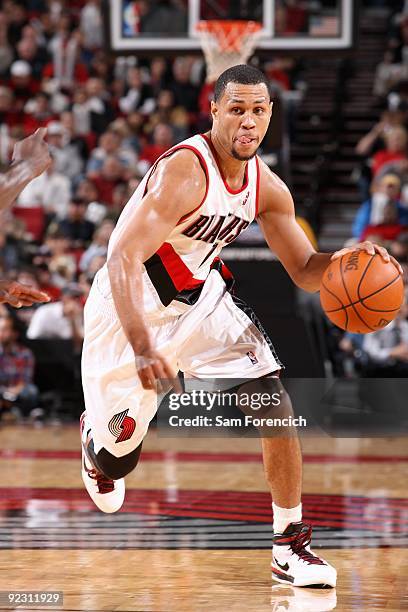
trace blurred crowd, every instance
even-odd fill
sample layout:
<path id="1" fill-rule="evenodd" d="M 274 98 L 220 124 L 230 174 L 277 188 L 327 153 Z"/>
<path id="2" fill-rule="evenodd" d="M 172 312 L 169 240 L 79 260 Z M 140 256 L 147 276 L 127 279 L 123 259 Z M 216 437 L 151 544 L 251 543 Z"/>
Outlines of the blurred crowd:
<path id="1" fill-rule="evenodd" d="M 346 246 L 362 240 L 370 240 L 385 247 L 403 266 L 405 283 L 408 283 L 408 2 L 403 2 L 389 18 L 388 38 L 383 58 L 377 68 L 373 88 L 373 103 L 379 110 L 378 120 L 356 145 L 356 152 L 361 160 L 356 173 L 362 201 L 352 224 L 352 236 Z M 334 332 L 339 338 L 338 366 L 340 374 L 354 375 L 359 372 L 365 376 L 408 376 L 408 308 L 405 304 L 396 319 L 381 331 L 365 335 Z"/>

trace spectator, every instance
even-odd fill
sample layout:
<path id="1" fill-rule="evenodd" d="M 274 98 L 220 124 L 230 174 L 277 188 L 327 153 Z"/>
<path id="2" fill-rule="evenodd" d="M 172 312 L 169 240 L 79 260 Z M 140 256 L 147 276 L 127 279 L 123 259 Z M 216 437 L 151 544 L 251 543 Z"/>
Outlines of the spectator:
<path id="1" fill-rule="evenodd" d="M 374 225 L 368 225 L 363 232 L 361 239 L 363 241 L 368 240 L 379 243 L 380 242 L 384 243 L 385 242 L 395 240 L 403 231 L 407 231 L 408 227 L 401 225 L 398 221 L 398 212 L 397 205 L 391 201 L 385 204 L 382 213 L 382 218 L 380 218 L 378 223 Z"/>
<path id="2" fill-rule="evenodd" d="M 51 120 L 55 117 L 50 107 L 50 96 L 44 92 L 38 92 L 35 97 L 27 102 L 24 108 L 24 119 L 23 124 L 26 137 L 40 127 L 46 127 Z"/>
<path id="3" fill-rule="evenodd" d="M 17 111 L 14 106 L 14 95 L 12 91 L 9 87 L 4 86 L 0 86 L 0 124 L 4 124 L 8 130 L 21 122 L 21 111 Z"/>
<path id="4" fill-rule="evenodd" d="M 87 203 L 79 198 L 75 197 L 70 200 L 66 217 L 59 222 L 57 231 L 70 240 L 71 244 L 74 248 L 83 247 L 91 241 L 95 229 L 94 224 L 85 218 L 87 207 Z"/>
<path id="5" fill-rule="evenodd" d="M 127 90 L 125 95 L 119 101 L 119 108 L 123 113 L 128 114 L 136 110 L 140 110 L 144 114 L 151 112 L 154 108 L 154 102 L 151 88 L 145 83 L 143 83 L 140 68 L 133 67 L 128 70 L 127 79 Z"/>
<path id="6" fill-rule="evenodd" d="M 99 173 L 106 159 L 110 156 L 115 156 L 123 166 L 134 166 L 137 160 L 136 155 L 128 148 L 125 149 L 122 145 L 122 138 L 119 133 L 113 130 L 110 130 L 101 135 L 99 142 L 99 146 L 93 150 L 88 162 L 86 171 L 89 178 L 95 178 Z"/>
<path id="7" fill-rule="evenodd" d="M 404 264 L 408 263 L 408 232 L 403 232 L 390 244 L 389 250 L 392 256 L 397 259 L 400 263 L 404 263 Z"/>
<path id="8" fill-rule="evenodd" d="M 68 178 L 72 180 L 76 178 L 81 174 L 84 164 L 80 153 L 76 144 L 70 141 L 69 135 L 61 123 L 53 120 L 48 126 L 48 140 L 51 153 L 55 161 L 55 170 L 60 173 L 65 174 Z"/>
<path id="9" fill-rule="evenodd" d="M 49 58 L 48 53 L 44 50 L 39 49 L 36 39 L 32 37 L 26 36 L 19 41 L 16 48 L 17 52 L 17 57 L 16 59 L 25 61 L 31 66 L 33 79 L 41 80 L 42 72 L 45 64 L 48 62 Z"/>
<path id="10" fill-rule="evenodd" d="M 82 293 L 78 285 L 69 285 L 62 290 L 62 296 L 61 301 L 52 302 L 39 307 L 34 314 L 27 332 L 27 338 L 32 339 L 72 339 L 76 347 L 80 348 L 83 338 L 83 308 L 80 300 Z"/>
<path id="11" fill-rule="evenodd" d="M 402 225 L 408 225 L 408 210 L 399 203 L 399 198 L 401 183 L 397 175 L 393 174 L 387 174 L 374 180 L 372 188 L 372 196 L 360 206 L 352 227 L 352 236 L 358 240 L 362 237 L 367 226 L 379 223 L 383 216 L 383 210 L 388 201 L 395 203 L 398 213 L 398 222 Z"/>
<path id="12" fill-rule="evenodd" d="M 99 49 L 103 46 L 103 24 L 101 8 L 101 0 L 89 0 L 85 4 L 81 11 L 80 20 L 80 28 L 83 40 L 83 45 L 87 50 L 92 51 Z"/>
<path id="13" fill-rule="evenodd" d="M 370 360 L 370 364 L 367 369 L 366 375 L 372 377 L 395 377 L 408 375 L 408 324 L 407 320 L 408 312 L 407 300 L 406 299 L 396 318 L 383 329 L 364 336 L 363 348 Z"/>
<path id="14" fill-rule="evenodd" d="M 26 347 L 24 347 L 17 342 L 17 335 L 12 318 L 2 317 L 0 319 L 0 399 L 2 412 L 6 409 L 12 406 L 17 406 L 26 415 L 37 406 L 38 398 L 38 391 L 33 382 L 34 368 L 34 358 L 32 352 Z"/>
<path id="15" fill-rule="evenodd" d="M 127 176 L 124 167 L 117 158 L 113 156 L 110 156 L 106 158 L 100 171 L 93 179 L 93 181 L 98 191 L 98 200 L 102 203 L 109 206 L 113 205 L 113 195 L 114 189 L 117 185 L 126 180 Z"/>
<path id="16" fill-rule="evenodd" d="M 13 51 L 9 43 L 7 33 L 7 19 L 4 12 L 0 12 L 0 75 L 5 75 L 7 71 L 13 60 Z"/>
<path id="17" fill-rule="evenodd" d="M 90 127 L 90 131 L 100 134 L 106 131 L 107 127 L 115 118 L 115 114 L 112 106 L 110 102 L 110 97 L 106 85 L 102 79 L 93 77 L 94 78 L 89 78 L 85 85 L 86 99 L 86 108 L 89 114 Z"/>
<path id="18" fill-rule="evenodd" d="M 142 150 L 140 156 L 140 160 L 146 162 L 147 169 L 153 165 L 158 158 L 162 155 L 173 145 L 174 139 L 173 131 L 171 125 L 160 123 L 154 128 L 153 135 L 153 140 L 152 144 L 147 144 Z"/>
<path id="19" fill-rule="evenodd" d="M 402 127 L 395 127 L 384 133 L 385 149 L 378 151 L 372 158 L 372 171 L 374 178 L 386 164 L 389 169 L 390 163 L 396 168 L 400 167 L 398 163 L 403 161 L 408 162 L 407 153 L 407 131 Z"/>
<path id="20" fill-rule="evenodd" d="M 70 240 L 64 235 L 58 231 L 58 227 L 52 224 L 48 230 L 48 234 L 46 238 L 45 243 L 39 252 L 35 262 L 36 264 L 43 263 L 47 263 L 52 276 L 52 283 L 61 289 L 74 280 L 77 268 L 76 260 L 72 252 L 72 246 Z"/>
<path id="21" fill-rule="evenodd" d="M 151 114 L 146 129 L 146 131 L 149 135 L 159 123 L 164 123 L 172 126 L 175 141 L 179 142 L 187 138 L 189 126 L 189 118 L 188 114 L 184 108 L 175 106 L 173 91 L 164 89 L 159 93 L 157 101 L 157 108 L 155 112 Z"/>
<path id="22" fill-rule="evenodd" d="M 111 235 L 114 228 L 114 223 L 109 220 L 105 220 L 95 232 L 92 242 L 88 248 L 83 254 L 80 261 L 79 267 L 82 272 L 87 272 L 93 258 L 97 256 L 106 257 L 108 244 Z"/>
<path id="23" fill-rule="evenodd" d="M 22 60 L 18 60 L 11 65 L 10 72 L 11 77 L 9 81 L 8 85 L 13 92 L 16 110 L 23 110 L 24 107 L 27 101 L 31 98 L 38 92 L 39 88 L 38 82 L 33 78 L 31 66 L 28 62 Z"/>
<path id="24" fill-rule="evenodd" d="M 0 230 L 0 270 L 2 271 L 2 275 L 4 275 L 4 272 L 17 269 L 19 262 L 19 256 L 20 256 L 18 243 L 10 237 L 3 226 L 2 226 Z"/>
<path id="25" fill-rule="evenodd" d="M 52 163 L 46 171 L 27 185 L 18 198 L 17 202 L 19 206 L 28 207 L 42 206 L 47 215 L 52 219 L 55 216 L 61 219 L 66 216 L 71 195 L 71 184 L 68 178 L 62 173 L 56 172 L 54 158 Z"/>
<path id="26" fill-rule="evenodd" d="M 173 68 L 173 81 L 171 86 L 174 96 L 176 105 L 183 107 L 189 112 L 196 112 L 198 100 L 199 90 L 196 86 L 192 84 L 190 79 L 191 75 L 191 61 L 186 57 L 179 57 L 174 61 Z"/>

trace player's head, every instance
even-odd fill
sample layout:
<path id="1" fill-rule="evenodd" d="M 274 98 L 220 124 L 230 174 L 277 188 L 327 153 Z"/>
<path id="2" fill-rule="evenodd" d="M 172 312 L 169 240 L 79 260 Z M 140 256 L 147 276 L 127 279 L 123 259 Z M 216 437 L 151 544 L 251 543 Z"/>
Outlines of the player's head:
<path id="1" fill-rule="evenodd" d="M 222 73 L 215 84 L 214 99 L 211 104 L 211 110 L 213 121 L 212 133 L 228 153 L 235 158 L 244 161 L 253 157 L 266 133 L 272 113 L 272 106 L 269 83 L 265 75 L 259 69 L 246 65 L 236 65 Z"/>

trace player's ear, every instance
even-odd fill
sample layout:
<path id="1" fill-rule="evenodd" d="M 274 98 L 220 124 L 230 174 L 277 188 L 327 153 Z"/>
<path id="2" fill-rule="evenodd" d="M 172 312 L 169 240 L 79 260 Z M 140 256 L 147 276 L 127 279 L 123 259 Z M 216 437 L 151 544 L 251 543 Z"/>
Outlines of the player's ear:
<path id="1" fill-rule="evenodd" d="M 215 120 L 217 118 L 218 112 L 218 108 L 216 103 L 213 99 L 211 102 L 211 110 L 210 110 L 212 117 Z"/>

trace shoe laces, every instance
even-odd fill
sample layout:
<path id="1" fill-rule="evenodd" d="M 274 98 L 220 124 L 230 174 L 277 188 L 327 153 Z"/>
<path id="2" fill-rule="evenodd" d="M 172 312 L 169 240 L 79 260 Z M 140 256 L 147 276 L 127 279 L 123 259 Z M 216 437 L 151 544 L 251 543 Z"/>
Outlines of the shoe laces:
<path id="1" fill-rule="evenodd" d="M 324 565 L 324 561 L 305 548 L 310 545 L 311 541 L 312 527 L 304 524 L 299 532 L 293 536 L 293 541 L 288 543 L 290 547 L 294 554 L 297 554 L 299 558 L 306 562 L 310 564 L 320 564 Z"/>
<path id="2" fill-rule="evenodd" d="M 87 470 L 89 477 L 95 480 L 99 489 L 99 493 L 103 494 L 112 492 L 115 486 L 113 480 L 108 478 L 102 473 L 93 468 L 94 469 Z"/>

